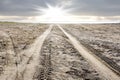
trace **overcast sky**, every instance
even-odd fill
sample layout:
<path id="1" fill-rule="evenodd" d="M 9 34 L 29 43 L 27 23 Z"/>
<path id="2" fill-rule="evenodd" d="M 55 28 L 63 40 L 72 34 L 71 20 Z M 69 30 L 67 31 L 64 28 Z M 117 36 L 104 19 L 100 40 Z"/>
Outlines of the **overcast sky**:
<path id="1" fill-rule="evenodd" d="M 93 18 L 93 16 L 97 17 L 98 20 L 104 20 L 102 19 L 109 20 L 120 20 L 120 0 L 0 0 L 0 20 L 22 20 L 23 18 L 27 20 L 29 18 L 33 19 L 35 15 L 36 16 L 40 15 L 39 16 L 41 15 L 39 14 L 38 14 L 36 9 L 34 8 L 38 7 L 42 7 L 45 8 L 48 6 L 45 4 L 50 4 L 52 6 L 60 5 L 61 6 L 65 6 L 63 7 L 67 9 L 71 9 L 73 10 L 69 12 L 69 13 L 76 16 L 90 16 L 88 17 L 92 16 Z"/>

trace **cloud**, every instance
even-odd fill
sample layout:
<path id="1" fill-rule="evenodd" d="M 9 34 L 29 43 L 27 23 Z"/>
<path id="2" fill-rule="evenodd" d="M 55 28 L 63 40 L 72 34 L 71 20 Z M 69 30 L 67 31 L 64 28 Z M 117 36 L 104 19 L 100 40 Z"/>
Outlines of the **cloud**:
<path id="1" fill-rule="evenodd" d="M 48 3 L 52 5 L 56 5 L 59 4 L 63 6 L 70 7 L 68 8 L 73 8 L 75 9 L 72 13 L 76 15 L 94 15 L 98 16 L 96 15 L 101 16 L 119 16 L 120 14 L 120 0 L 0 0 L 0 15 L 7 15 L 7 16 L 9 15 L 14 16 L 12 15 L 16 16 L 14 15 L 18 16 L 16 15 L 21 16 L 34 16 L 38 14 L 36 13 L 35 12 L 35 8 L 34 10 L 33 6 L 38 6 L 45 7 L 46 5 L 46 3 Z"/>
<path id="2" fill-rule="evenodd" d="M 80 15 L 85 15 L 100 16 L 119 16 L 120 14 L 120 0 L 75 0 L 75 2 L 76 4 L 71 7 L 77 6 L 76 7 L 76 9 L 73 13 Z"/>
<path id="3" fill-rule="evenodd" d="M 36 11 L 33 7 L 34 5 L 45 6 L 45 4 L 44 0 L 0 0 L 0 15 L 13 16 L 33 16 L 38 15 L 34 12 Z"/>
<path id="4" fill-rule="evenodd" d="M 104 18 L 100 18 L 101 17 L 105 17 L 104 19 L 110 19 L 116 20 L 120 19 L 120 17 L 116 17 L 119 16 L 120 16 L 120 0 L 0 0 L 0 16 L 19 16 L 20 19 L 20 15 L 23 19 L 24 16 L 29 17 L 33 16 L 32 17 L 40 15 L 40 14 L 37 13 L 34 7 L 37 6 L 43 7 L 47 7 L 46 3 L 48 3 L 53 6 L 59 5 L 69 8 L 74 8 L 74 10 L 70 12 L 70 14 L 78 16 L 94 16 L 100 17 L 98 19 L 102 19 Z M 19 18 L 14 18 L 17 19 Z"/>
<path id="5" fill-rule="evenodd" d="M 71 6 L 72 5 L 74 0 L 57 0 L 59 5 L 64 6 L 64 7 Z"/>

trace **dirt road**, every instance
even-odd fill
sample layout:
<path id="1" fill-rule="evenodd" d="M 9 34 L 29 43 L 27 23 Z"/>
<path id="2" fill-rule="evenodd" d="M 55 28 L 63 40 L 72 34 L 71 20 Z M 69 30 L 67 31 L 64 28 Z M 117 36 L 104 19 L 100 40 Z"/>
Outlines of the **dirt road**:
<path id="1" fill-rule="evenodd" d="M 37 38 L 35 42 L 29 50 L 27 50 L 27 55 L 25 52 L 23 55 L 28 57 L 24 60 L 23 61 L 22 65 L 18 66 L 18 69 L 20 69 L 20 71 L 18 70 L 19 75 L 18 73 L 18 79 L 25 80 L 32 80 L 32 78 L 35 72 L 36 67 L 38 66 L 39 60 L 39 56 L 41 49 L 41 48 L 46 37 L 47 37 L 51 30 L 53 26 L 54 25 L 50 25 L 50 26 L 41 36 Z M 21 71 L 22 67 L 23 69 L 21 73 Z"/>
<path id="2" fill-rule="evenodd" d="M 77 38 L 75 38 L 69 34 L 59 25 L 58 24 L 59 27 L 66 35 L 70 40 L 71 42 L 74 46 L 84 58 L 86 58 L 89 63 L 90 61 L 91 65 L 92 63 L 94 67 L 102 74 L 103 74 L 104 77 L 109 80 L 119 80 L 120 78 L 120 77 L 113 72 L 109 67 L 105 65 L 107 63 L 103 63 L 105 62 L 93 54 L 91 53 L 93 52 L 91 52 L 84 47 L 84 46 L 80 44 L 80 42 L 75 39 Z"/>
<path id="3" fill-rule="evenodd" d="M 18 55 L 17 59 L 17 63 L 19 63 L 16 67 L 16 64 L 15 64 L 11 66 L 7 66 L 5 69 L 4 74 L 3 73 L 0 77 L 1 80 L 32 80 L 32 77 L 35 70 L 34 70 L 38 63 L 39 52 L 40 52 L 42 45 L 45 39 L 50 32 L 52 28 L 52 25 L 50 25 L 50 26 L 41 36 L 37 38 L 33 44 L 32 43 L 31 47 L 26 50 L 25 50 Z"/>
<path id="4" fill-rule="evenodd" d="M 19 55 L 18 60 L 19 64 L 15 67 L 11 68 L 13 69 L 7 73 L 7 72 L 1 76 L 0 77 L 1 80 L 119 80 L 120 78 L 117 74 L 116 74 L 107 66 L 96 56 L 94 55 L 77 41 L 77 39 L 72 36 L 65 31 L 60 25 L 50 25 L 50 26 L 41 36 L 37 38 L 33 44 L 32 43 L 31 47 L 26 50 L 25 50 Z"/>
<path id="5" fill-rule="evenodd" d="M 70 42 L 70 41 L 58 27 L 59 26 L 54 26 L 54 27 L 51 32 L 46 39 L 42 48 L 41 54 L 39 55 L 40 59 L 39 61 L 39 65 L 36 69 L 36 74 L 35 72 L 34 77 L 33 79 L 36 80 L 83 80 L 87 79 L 94 80 L 101 80 L 102 78 L 102 76 L 87 62 L 79 53 Z"/>

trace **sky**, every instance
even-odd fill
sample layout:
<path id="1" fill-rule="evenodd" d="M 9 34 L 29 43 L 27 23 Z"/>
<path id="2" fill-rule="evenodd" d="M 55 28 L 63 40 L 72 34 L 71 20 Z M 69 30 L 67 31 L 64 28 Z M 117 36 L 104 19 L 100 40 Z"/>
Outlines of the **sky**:
<path id="1" fill-rule="evenodd" d="M 112 22 L 120 22 L 120 0 L 0 0 L 0 21 L 9 21 L 26 22 L 70 22 L 68 23 L 77 22 Z M 50 13 L 49 15 L 47 14 Z"/>

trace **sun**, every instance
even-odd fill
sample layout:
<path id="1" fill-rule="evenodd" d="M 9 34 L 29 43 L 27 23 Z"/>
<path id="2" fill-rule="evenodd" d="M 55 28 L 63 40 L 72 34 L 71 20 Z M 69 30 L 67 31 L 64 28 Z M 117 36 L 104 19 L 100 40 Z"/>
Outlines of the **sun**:
<path id="1" fill-rule="evenodd" d="M 40 23 L 56 23 L 54 24 L 59 23 L 79 23 L 77 24 L 82 23 L 89 23 L 97 21 L 98 17 L 97 16 L 93 16 L 81 15 L 81 17 L 79 13 L 79 15 L 75 14 L 73 14 L 76 9 L 71 7 L 61 6 L 60 5 L 52 6 L 51 5 L 46 3 L 46 5 L 47 7 L 34 6 L 35 11 L 36 9 L 35 13 L 38 13 L 38 15 L 34 17 L 30 17 L 29 19 L 31 22 Z"/>
<path id="2" fill-rule="evenodd" d="M 48 9 L 44 9 L 42 10 L 43 14 L 49 17 L 53 17 L 54 19 L 54 17 L 63 16 L 65 13 L 64 9 L 63 11 L 62 8 L 56 7 L 49 7 Z"/>
<path id="3" fill-rule="evenodd" d="M 55 23 L 56 21 L 56 23 L 59 22 L 63 22 L 68 19 L 67 16 L 68 16 L 68 12 L 71 10 L 67 9 L 66 10 L 62 7 L 55 6 L 55 7 L 48 5 L 48 8 L 44 8 L 40 9 L 42 8 L 38 9 L 41 14 L 41 16 L 39 17 L 46 19 L 43 21 Z"/>

